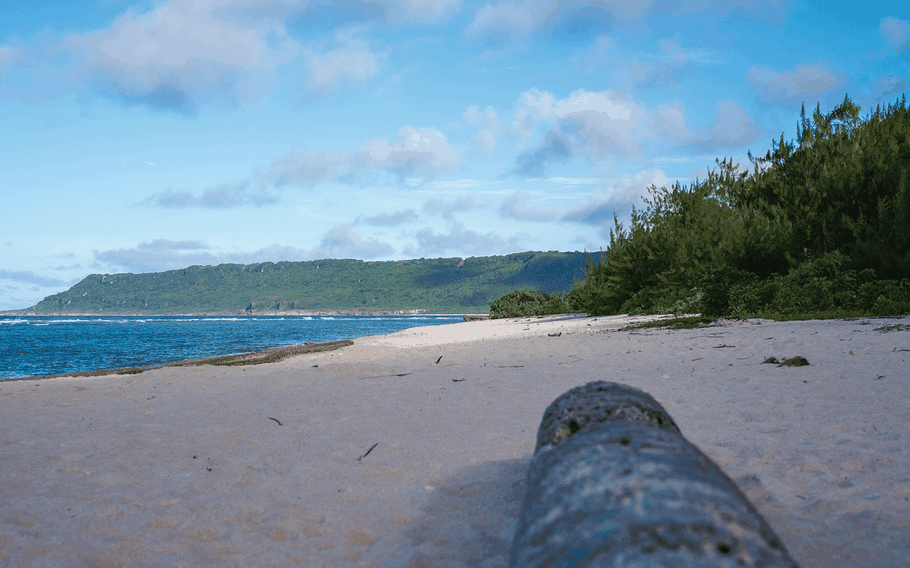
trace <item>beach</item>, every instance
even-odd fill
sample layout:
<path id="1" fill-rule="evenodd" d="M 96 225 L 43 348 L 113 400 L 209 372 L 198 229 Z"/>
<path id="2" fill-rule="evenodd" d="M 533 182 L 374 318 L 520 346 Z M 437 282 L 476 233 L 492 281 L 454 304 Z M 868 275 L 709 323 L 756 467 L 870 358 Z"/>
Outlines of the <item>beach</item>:
<path id="1" fill-rule="evenodd" d="M 506 567 L 543 409 L 566 390 L 596 380 L 621 382 L 649 392 L 670 413 L 682 432 L 734 480 L 803 567 L 905 567 L 910 548 L 910 319 L 870 319 L 791 322 L 725 321 L 703 329 L 622 329 L 643 318 L 568 315 L 469 322 L 421 328 L 354 340 L 353 345 L 261 365 L 166 367 L 138 374 L 0 382 L 0 566 L 295 566 Z M 809 366 L 780 366 L 762 361 L 804 356 Z"/>

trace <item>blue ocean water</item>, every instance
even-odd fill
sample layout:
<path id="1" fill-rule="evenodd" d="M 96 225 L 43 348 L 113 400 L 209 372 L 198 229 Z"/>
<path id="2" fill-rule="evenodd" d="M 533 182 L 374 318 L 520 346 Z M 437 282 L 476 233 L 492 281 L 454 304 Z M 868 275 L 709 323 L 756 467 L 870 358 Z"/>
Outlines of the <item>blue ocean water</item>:
<path id="1" fill-rule="evenodd" d="M 190 316 L 74 316 L 70 317 L 48 316 L 0 316 L 0 380 L 112 368 L 158 366 L 181 360 L 248 352 L 310 342 L 325 342 L 391 333 L 411 327 L 446 324 L 464 321 L 461 316 L 431 316 L 356 316 L 222 317 Z"/>

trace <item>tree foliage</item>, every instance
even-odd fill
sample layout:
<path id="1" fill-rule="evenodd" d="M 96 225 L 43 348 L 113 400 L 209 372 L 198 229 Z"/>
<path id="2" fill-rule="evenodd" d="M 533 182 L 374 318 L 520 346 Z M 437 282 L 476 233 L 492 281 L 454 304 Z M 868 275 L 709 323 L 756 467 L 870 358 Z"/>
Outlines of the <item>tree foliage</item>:
<path id="1" fill-rule="evenodd" d="M 338 260 L 197 266 L 157 273 L 138 274 L 90 275 L 67 291 L 48 297 L 29 310 L 36 313 L 99 313 L 148 314 L 201 313 L 249 313 L 332 310 L 368 313 L 408 309 L 421 309 L 433 312 L 473 313 L 486 312 L 493 300 L 517 286 L 547 293 L 569 288 L 575 279 L 582 276 L 583 257 L 582 253 L 526 252 L 502 256 L 371 262 L 355 260 Z"/>
<path id="2" fill-rule="evenodd" d="M 631 312 L 679 313 L 699 310 L 712 315 L 865 311 L 890 315 L 910 311 L 910 113 L 905 98 L 886 108 L 879 107 L 862 121 L 859 108 L 847 97 L 827 115 L 817 107 L 810 120 L 802 110 L 795 141 L 777 140 L 762 158 L 749 155 L 753 170 L 741 171 L 731 160 L 716 160 L 717 168 L 687 187 L 678 183 L 670 188 L 650 187 L 645 210 L 633 209 L 628 228 L 615 219 L 608 247 L 599 260 L 588 259 L 584 278 L 572 292 L 591 315 Z"/>
<path id="3" fill-rule="evenodd" d="M 566 294 L 557 292 L 549 293 L 528 289 L 517 289 L 494 301 L 490 307 L 490 315 L 492 319 L 508 318 L 567 313 L 575 311 L 570 294 Z"/>

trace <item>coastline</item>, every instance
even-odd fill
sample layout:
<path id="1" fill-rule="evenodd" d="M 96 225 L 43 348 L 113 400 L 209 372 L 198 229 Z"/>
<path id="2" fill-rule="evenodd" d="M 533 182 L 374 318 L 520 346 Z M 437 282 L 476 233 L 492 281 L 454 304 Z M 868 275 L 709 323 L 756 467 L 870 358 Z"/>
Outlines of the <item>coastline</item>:
<path id="1" fill-rule="evenodd" d="M 423 322 L 418 324 L 416 320 L 450 320 L 454 318 L 468 320 L 489 319 L 489 315 L 469 314 L 368 314 L 340 314 L 329 310 L 317 313 L 298 315 L 283 314 L 275 316 L 192 315 L 188 314 L 161 316 L 135 315 L 91 315 L 83 316 L 73 313 L 62 315 L 43 315 L 1 316 L 7 318 L 3 323 L 30 321 L 39 325 L 56 322 L 97 321 L 119 321 L 124 324 L 134 320 L 143 321 L 165 321 L 182 318 L 219 319 L 258 321 L 294 319 L 324 319 L 329 320 L 350 318 L 350 321 L 358 321 L 354 318 L 364 318 L 393 319 L 402 325 L 436 325 L 440 322 Z M 64 370 L 50 369 L 43 372 L 21 373 L 8 376 L 9 368 L 0 369 L 0 380 L 33 380 L 72 376 L 99 376 L 109 374 L 137 374 L 161 367 L 185 364 L 177 356 L 163 360 L 153 358 L 143 361 L 109 357 L 94 367 Z M 303 345 L 309 345 L 319 341 L 332 343 L 332 337 L 324 337 L 313 341 L 288 346 L 284 341 L 273 343 L 274 347 L 260 347 L 251 351 L 239 351 L 235 349 L 211 350 L 205 355 L 194 355 L 210 360 L 232 356 L 248 356 L 269 352 L 274 354 L 300 351 Z M 342 334 L 341 338 L 357 337 L 357 331 Z M 360 332 L 375 333 L 376 329 L 364 329 Z M 192 352 L 183 357 L 193 357 Z"/>
<path id="2" fill-rule="evenodd" d="M 164 367 L 140 374 L 0 383 L 0 477 L 5 522 L 0 529 L 0 549 L 12 565 L 119 564 L 140 558 L 147 564 L 432 566 L 505 566 L 542 410 L 560 393 L 592 380 L 613 380 L 644 389 L 666 407 L 685 435 L 734 479 L 804 568 L 828 566 L 902 566 L 910 532 L 910 494 L 904 449 L 910 437 L 905 378 L 910 345 L 905 319 L 791 322 L 737 321 L 692 330 L 638 329 L 620 331 L 630 319 L 549 316 L 450 324 L 361 338 L 335 351 L 301 354 L 279 362 L 237 367 Z M 778 367 L 761 361 L 798 355 L 809 359 L 809 367 Z M 878 331 L 899 324 L 901 331 Z"/>
<path id="3" fill-rule="evenodd" d="M 107 312 L 103 311 L 89 312 L 36 312 L 28 309 L 0 311 L 0 316 L 43 317 L 107 317 L 166 317 L 181 316 L 204 317 L 260 317 L 305 316 L 425 316 L 456 316 L 479 315 L 483 312 L 436 313 L 422 308 L 409 308 L 397 310 L 268 310 L 255 311 L 237 310 L 215 311 L 198 311 L 158 313 L 144 312 Z"/>
<path id="4" fill-rule="evenodd" d="M 26 381 L 63 378 L 97 377 L 115 375 L 135 375 L 145 372 L 168 367 L 183 367 L 208 365 L 213 366 L 240 366 L 276 363 L 291 357 L 309 353 L 315 353 L 335 350 L 354 344 L 350 339 L 323 343 L 309 342 L 302 344 L 264 350 L 184 360 L 164 365 L 142 367 L 138 366 L 102 369 L 66 373 L 19 377 L 2 380 L 11 381 Z"/>

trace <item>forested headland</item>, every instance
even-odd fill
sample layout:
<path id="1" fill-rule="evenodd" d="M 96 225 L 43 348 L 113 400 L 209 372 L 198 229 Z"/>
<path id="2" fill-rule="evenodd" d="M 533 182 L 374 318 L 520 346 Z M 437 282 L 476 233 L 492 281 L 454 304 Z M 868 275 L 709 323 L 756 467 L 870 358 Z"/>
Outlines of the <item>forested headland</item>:
<path id="1" fill-rule="evenodd" d="M 23 312 L 35 314 L 203 314 L 266 314 L 304 312 L 383 313 L 415 311 L 438 313 L 486 313 L 493 300 L 516 288 L 529 288 L 542 293 L 552 293 L 571 288 L 573 281 L 582 277 L 586 258 L 581 252 L 526 252 L 501 256 L 424 259 L 377 262 L 354 260 L 328 260 L 208 266 L 197 266 L 157 273 L 131 274 L 91 274 L 65 292 L 50 296 Z"/>
<path id="2" fill-rule="evenodd" d="M 584 276 L 568 293 L 552 295 L 529 290 L 516 291 L 492 304 L 493 317 L 568 310 L 600 315 L 623 313 L 685 314 L 698 312 L 711 317 L 767 317 L 777 319 L 821 317 L 892 316 L 910 313 L 910 115 L 905 96 L 892 105 L 880 106 L 861 119 L 861 108 L 845 96 L 844 102 L 826 114 L 817 106 L 810 119 L 802 109 L 795 141 L 776 140 L 763 157 L 748 155 L 752 167 L 743 171 L 729 159 L 716 160 L 717 168 L 687 187 L 678 183 L 671 188 L 650 186 L 644 209 L 633 209 L 628 227 L 615 219 L 608 247 L 598 257 L 588 257 Z"/>

